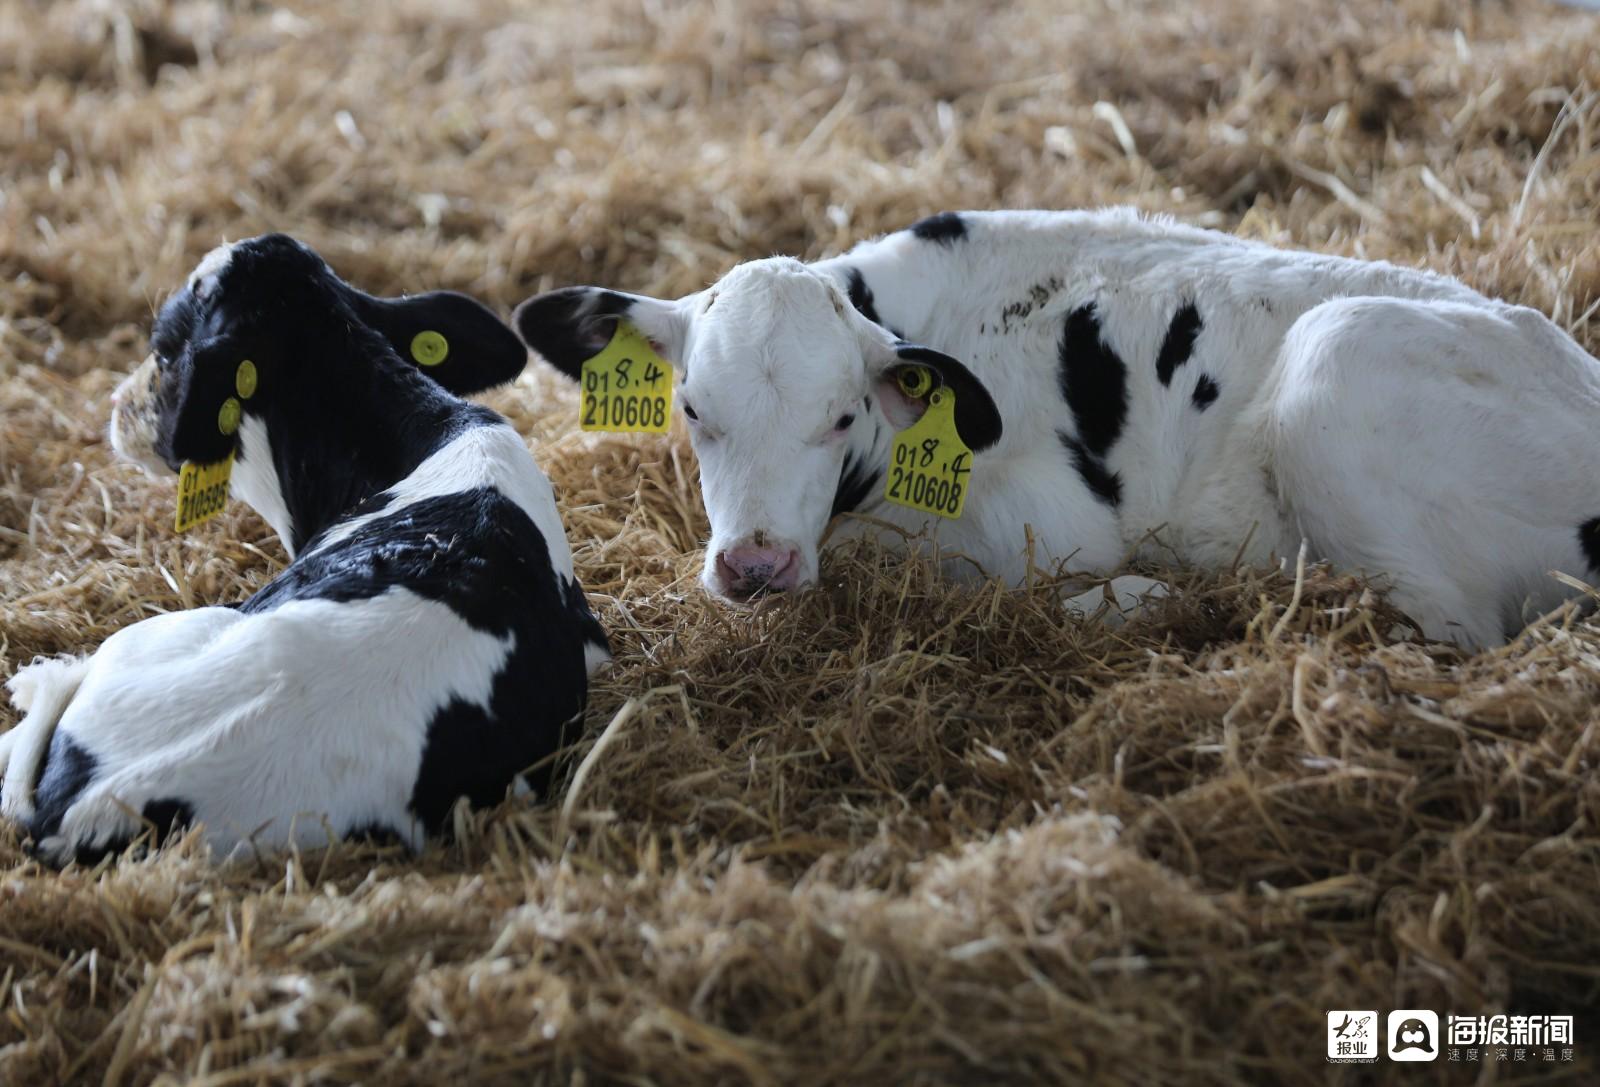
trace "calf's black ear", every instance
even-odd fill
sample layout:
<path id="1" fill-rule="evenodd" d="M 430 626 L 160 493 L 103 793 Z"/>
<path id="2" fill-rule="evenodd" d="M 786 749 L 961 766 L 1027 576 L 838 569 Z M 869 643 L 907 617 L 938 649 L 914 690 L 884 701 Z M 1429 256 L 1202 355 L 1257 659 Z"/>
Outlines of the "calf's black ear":
<path id="1" fill-rule="evenodd" d="M 465 295 L 445 290 L 392 299 L 378 299 L 352 289 L 352 304 L 360 320 L 384 336 L 402 359 L 412 363 L 452 394 L 465 395 L 476 393 L 511 381 L 522 371 L 527 359 L 526 349 L 509 327 L 484 305 Z"/>
<path id="2" fill-rule="evenodd" d="M 998 442 L 1003 432 L 1002 419 L 990 393 L 980 380 L 955 358 L 917 344 L 897 343 L 895 347 L 895 361 L 886 368 L 886 376 L 894 377 L 899 370 L 909 367 L 925 367 L 935 375 L 938 385 L 952 389 L 956 395 L 955 420 L 957 430 L 963 442 L 974 452 L 985 450 Z"/>
<path id="3" fill-rule="evenodd" d="M 190 344 L 162 377 L 162 399 L 172 406 L 162 414 L 154 450 L 176 471 L 185 460 L 202 464 L 220 461 L 236 449 L 238 432 L 246 415 L 256 412 L 270 394 L 271 362 L 232 335 L 220 335 Z"/>
<path id="4" fill-rule="evenodd" d="M 672 364 L 679 364 L 686 331 L 676 303 L 589 286 L 562 288 L 529 298 L 516 308 L 512 322 L 524 342 L 554 368 L 575 381 L 580 379 L 582 363 L 600 352 L 611 340 L 618 320 L 626 319 L 650 340 L 654 349 Z"/>

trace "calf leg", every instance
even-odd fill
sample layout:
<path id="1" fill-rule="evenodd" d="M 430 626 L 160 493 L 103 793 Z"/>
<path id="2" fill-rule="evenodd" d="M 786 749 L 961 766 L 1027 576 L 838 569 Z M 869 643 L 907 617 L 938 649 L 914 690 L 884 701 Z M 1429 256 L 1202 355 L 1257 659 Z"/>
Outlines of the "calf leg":
<path id="1" fill-rule="evenodd" d="M 1070 613 L 1084 619 L 1099 617 L 1110 626 L 1119 626 L 1128 619 L 1138 616 L 1154 602 L 1170 594 L 1167 585 L 1161 581 L 1136 575 L 1125 575 L 1113 578 L 1091 590 L 1066 598 L 1064 602 Z"/>
<path id="2" fill-rule="evenodd" d="M 13 704 L 25 713 L 24 718 L 12 729 L 0 737 L 0 817 L 23 822 L 33 816 L 35 783 L 57 725 L 89 670 L 91 658 L 86 656 L 38 660 L 18 670 L 7 684 Z"/>
<path id="3" fill-rule="evenodd" d="M 1536 311 L 1498 304 L 1351 297 L 1323 303 L 1300 318 L 1287 335 L 1265 411 L 1265 449 L 1283 508 L 1320 558 L 1390 578 L 1393 601 L 1420 623 L 1427 636 L 1474 646 L 1498 644 L 1523 624 L 1525 612 L 1552 607 L 1566 592 L 1547 572 L 1587 573 L 1592 559 L 1582 547 L 1582 526 L 1600 513 L 1600 443 L 1594 431 L 1600 416 L 1600 364 Z"/>

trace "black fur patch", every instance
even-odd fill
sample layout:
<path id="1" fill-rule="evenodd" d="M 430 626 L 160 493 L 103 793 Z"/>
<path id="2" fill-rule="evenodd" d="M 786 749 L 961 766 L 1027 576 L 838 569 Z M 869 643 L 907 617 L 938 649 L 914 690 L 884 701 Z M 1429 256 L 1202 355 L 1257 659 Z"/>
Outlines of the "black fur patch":
<path id="1" fill-rule="evenodd" d="M 943 212 L 921 219 L 908 228 L 916 237 L 949 246 L 965 238 L 967 233 L 966 224 L 961 216 L 954 212 Z"/>
<path id="2" fill-rule="evenodd" d="M 1094 457 L 1104 457 L 1121 435 L 1128 411 L 1127 369 L 1122 359 L 1103 339 L 1094 303 L 1088 303 L 1067 316 L 1059 349 L 1059 383 L 1062 394 L 1074 418 L 1079 443 Z"/>
<path id="3" fill-rule="evenodd" d="M 863 317 L 881 326 L 882 322 L 877 312 L 873 293 L 866 283 L 859 269 L 851 268 L 848 274 L 848 297 L 853 306 Z"/>
<path id="4" fill-rule="evenodd" d="M 57 832 L 67 811 L 93 779 L 99 761 L 67 733 L 58 727 L 52 736 L 35 789 L 35 811 L 28 823 L 28 833 L 36 842 Z"/>
<path id="5" fill-rule="evenodd" d="M 1216 382 L 1208 375 L 1202 374 L 1198 380 L 1192 394 L 1192 402 L 1197 411 L 1203 411 L 1211 405 L 1218 397 L 1220 390 Z"/>
<path id="6" fill-rule="evenodd" d="M 155 826 L 155 844 L 163 843 L 169 835 L 179 832 L 193 824 L 194 814 L 192 805 L 187 801 L 173 797 L 154 799 L 146 803 L 141 813 L 144 819 Z"/>
<path id="7" fill-rule="evenodd" d="M 1179 307 L 1171 321 L 1158 354 L 1157 365 L 1157 376 L 1162 386 L 1168 386 L 1176 369 L 1187 362 L 1192 353 L 1197 336 L 1203 327 L 1203 323 L 1194 304 L 1188 302 Z"/>
<path id="8" fill-rule="evenodd" d="M 1109 471 L 1102 461 L 1089 452 L 1079 441 L 1065 432 L 1058 432 L 1058 438 L 1072 459 L 1074 468 L 1093 494 L 1102 501 L 1114 508 L 1120 504 L 1122 487 L 1119 474 Z"/>
<path id="9" fill-rule="evenodd" d="M 1600 572 L 1600 517 L 1596 517 L 1580 525 L 1578 529 L 1578 536 L 1580 545 L 1592 570 Z"/>
<path id="10" fill-rule="evenodd" d="M 881 470 L 869 466 L 852 452 L 847 452 L 845 457 L 829 518 L 859 509 L 883 479 Z"/>
<path id="11" fill-rule="evenodd" d="M 500 802 L 515 775 L 559 748 L 566 724 L 582 712 L 588 694 L 584 644 L 605 645 L 605 638 L 576 582 L 556 579 L 544 538 L 525 512 L 496 489 L 481 488 L 412 502 L 377 517 L 322 551 L 314 538 L 297 560 L 241 607 L 245 613 L 264 612 L 296 599 L 318 598 L 343 602 L 368 599 L 400 587 L 449 607 L 473 628 L 498 637 L 513 636 L 515 645 L 495 678 L 488 708 L 454 699 L 428 722 L 423 758 L 409 807 L 431 833 L 442 829 L 452 803 L 461 795 L 480 807 Z M 532 783 L 537 788 L 548 776 L 547 770 Z"/>
<path id="12" fill-rule="evenodd" d="M 1107 467 L 1103 459 L 1121 435 L 1128 409 L 1126 364 L 1103 339 L 1095 305 L 1091 302 L 1070 313 L 1066 320 L 1059 349 L 1059 383 L 1062 395 L 1073 415 L 1077 433 L 1076 439 L 1060 435 L 1082 480 L 1096 496 L 1114 507 L 1121 503 L 1121 478 Z"/>

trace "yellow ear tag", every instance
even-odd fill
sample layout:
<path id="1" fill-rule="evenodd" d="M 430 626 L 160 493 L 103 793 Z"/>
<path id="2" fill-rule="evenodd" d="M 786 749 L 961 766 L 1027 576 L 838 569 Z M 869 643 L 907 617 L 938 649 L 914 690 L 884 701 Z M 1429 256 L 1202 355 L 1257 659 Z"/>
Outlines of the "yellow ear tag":
<path id="1" fill-rule="evenodd" d="M 427 367 L 435 366 L 445 361 L 449 351 L 449 345 L 447 339 L 437 331 L 425 330 L 415 335 L 410 344 L 410 351 L 414 360 L 421 365 Z"/>
<path id="2" fill-rule="evenodd" d="M 928 399 L 928 408 L 920 419 L 895 435 L 890 473 L 886 482 L 885 497 L 887 501 L 915 510 L 951 519 L 959 518 L 963 512 L 973 454 L 960 438 L 954 421 L 955 392 L 946 386 L 932 391 Z M 906 389 L 906 378 L 902 371 L 901 388 Z M 930 385 L 933 379 L 918 367 Z"/>
<path id="3" fill-rule="evenodd" d="M 215 517 L 223 511 L 227 502 L 234 455 L 231 451 L 224 460 L 207 464 L 184 463 L 180 468 L 175 528 L 177 532 L 184 532 Z"/>
<path id="4" fill-rule="evenodd" d="M 258 376 L 256 368 L 251 360 L 242 360 L 236 370 L 236 391 L 240 400 L 247 400 L 253 396 L 257 388 L 258 382 Z"/>
<path id="5" fill-rule="evenodd" d="M 242 417 L 242 406 L 237 398 L 229 397 L 224 402 L 219 410 L 218 417 L 218 428 L 220 433 L 224 435 L 232 435 L 238 430 Z"/>
<path id="6" fill-rule="evenodd" d="M 613 337 L 600 353 L 583 362 L 581 369 L 582 395 L 580 427 L 586 431 L 666 433 L 670 419 L 673 380 L 671 364 L 654 351 L 647 338 L 628 322 L 618 321 Z"/>
<path id="7" fill-rule="evenodd" d="M 919 400 L 925 397 L 933 386 L 933 377 L 929 368 L 921 366 L 909 366 L 899 370 L 897 379 L 901 391 L 910 399 Z"/>

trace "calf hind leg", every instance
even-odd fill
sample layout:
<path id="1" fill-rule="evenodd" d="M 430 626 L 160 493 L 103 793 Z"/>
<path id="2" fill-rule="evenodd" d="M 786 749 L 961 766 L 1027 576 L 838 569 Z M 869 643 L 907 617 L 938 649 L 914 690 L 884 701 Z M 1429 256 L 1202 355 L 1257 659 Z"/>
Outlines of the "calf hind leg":
<path id="1" fill-rule="evenodd" d="M 90 667 L 90 657 L 64 657 L 53 659 L 40 659 L 20 669 L 7 683 L 13 704 L 24 712 L 24 717 L 15 727 L 0 737 L 0 817 L 24 822 L 34 816 L 34 792 L 45 757 L 61 717 L 77 692 Z"/>
<path id="2" fill-rule="evenodd" d="M 1304 314 L 1287 335 L 1265 417 L 1265 447 L 1281 503 L 1317 555 L 1344 567 L 1387 576 L 1395 603 L 1420 623 L 1427 636 L 1474 646 L 1499 644 L 1522 626 L 1526 613 L 1555 606 L 1565 591 L 1548 571 L 1587 574 L 1590 560 L 1580 545 L 1580 524 L 1600 513 L 1600 443 L 1592 435 L 1600 413 L 1600 364 L 1535 311 L 1502 305 L 1355 297 L 1327 302 Z"/>

